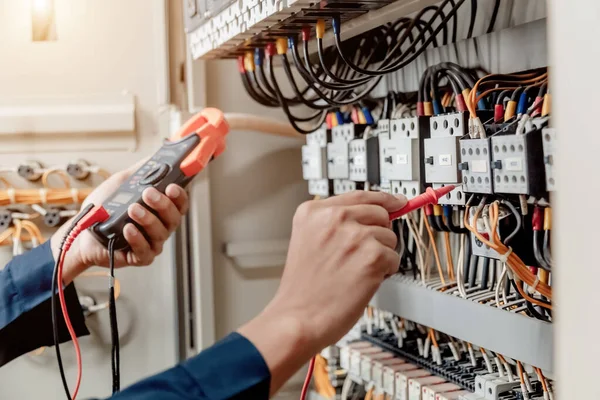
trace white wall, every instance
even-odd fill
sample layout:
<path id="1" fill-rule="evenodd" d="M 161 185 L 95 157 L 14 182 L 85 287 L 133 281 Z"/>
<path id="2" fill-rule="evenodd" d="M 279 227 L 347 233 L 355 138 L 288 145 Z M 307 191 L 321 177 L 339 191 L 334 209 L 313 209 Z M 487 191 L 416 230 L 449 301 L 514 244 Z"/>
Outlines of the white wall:
<path id="1" fill-rule="evenodd" d="M 160 142 L 157 121 L 159 107 L 168 101 L 168 75 L 164 42 L 165 27 L 162 22 L 165 17 L 164 0 L 55 0 L 56 7 L 58 42 L 31 43 L 30 0 L 0 0 L 0 52 L 2 61 L 0 71 L 0 97 L 31 96 L 83 95 L 98 93 L 119 93 L 123 88 L 135 94 L 137 103 L 136 123 L 138 144 L 134 150 L 44 153 L 44 143 L 36 143 L 36 151 L 0 155 L 0 165 L 10 165 L 28 158 L 37 159 L 50 165 L 62 163 L 69 159 L 80 157 L 99 164 L 110 171 L 117 171 L 154 150 Z M 168 250 L 150 268 L 121 270 L 116 273 L 122 284 L 122 297 L 118 302 L 119 318 L 122 335 L 122 380 L 125 385 L 172 365 L 176 359 L 176 344 L 172 252 Z M 25 356 L 2 368 L 0 375 L 0 398 L 38 399 L 64 398 L 52 348 L 39 358 Z M 100 314 L 101 323 L 93 319 L 88 321 L 89 327 L 101 331 L 81 341 L 84 365 L 81 398 L 110 395 L 110 347 L 107 315 Z M 74 383 L 75 373 L 73 352 L 69 343 L 63 350 L 69 381 Z M 0 249 L 0 265 L 8 257 L 7 249 Z M 108 290 L 103 283 L 94 287 L 103 292 Z M 20 141 L 32 144 L 28 138 L 20 137 Z M 89 283 L 80 282 L 79 287 L 85 289 Z M 63 139 L 47 139 L 54 144 Z"/>

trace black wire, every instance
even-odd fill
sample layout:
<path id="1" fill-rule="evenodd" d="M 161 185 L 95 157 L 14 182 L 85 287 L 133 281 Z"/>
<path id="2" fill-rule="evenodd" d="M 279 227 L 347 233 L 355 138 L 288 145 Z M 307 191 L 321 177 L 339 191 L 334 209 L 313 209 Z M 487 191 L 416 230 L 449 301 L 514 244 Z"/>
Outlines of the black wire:
<path id="1" fill-rule="evenodd" d="M 108 244 L 110 281 L 109 292 L 109 313 L 111 337 L 111 360 L 112 382 L 112 392 L 113 394 L 120 391 L 120 353 L 119 334 L 117 316 L 114 283 L 114 261 L 115 251 L 114 246 L 116 241 L 115 237 L 110 238 Z"/>
<path id="2" fill-rule="evenodd" d="M 542 254 L 547 264 L 551 267 L 552 267 L 552 259 L 550 249 L 550 230 L 545 230 L 544 234 L 543 243 L 543 252 Z"/>
<path id="3" fill-rule="evenodd" d="M 464 283 L 468 283 L 469 274 L 470 262 L 472 255 L 471 240 L 470 235 L 466 234 L 465 246 L 464 250 L 463 267 L 464 276 L 463 279 Z"/>
<path id="4" fill-rule="evenodd" d="M 335 43 L 338 53 L 345 63 L 349 65 L 354 70 L 359 73 L 367 75 L 376 76 L 396 71 L 407 65 L 419 56 L 434 39 L 437 34 L 441 31 L 443 27 L 454 15 L 465 0 L 459 0 L 458 4 L 450 12 L 438 27 L 435 28 L 434 35 L 429 37 L 419 49 L 415 51 L 418 42 L 424 35 L 425 30 L 419 34 L 412 43 L 397 60 L 393 61 L 390 57 L 400 48 L 406 39 L 407 32 L 397 41 L 395 45 L 382 62 L 378 70 L 366 70 L 357 66 L 346 57 L 343 52 L 341 38 L 339 32 L 334 32 Z M 430 20 L 430 25 L 436 19 L 444 6 L 448 4 L 449 0 L 445 0 Z M 422 10 L 413 20 L 413 24 L 407 31 L 411 30 L 416 24 L 416 20 L 423 14 Z M 406 55 L 414 51 L 413 55 L 405 61 Z"/>
<path id="5" fill-rule="evenodd" d="M 477 14 L 477 4 L 478 0 L 471 0 L 471 9 L 470 20 L 467 38 L 472 38 Z"/>
<path id="6" fill-rule="evenodd" d="M 293 128 L 300 133 L 305 134 L 309 134 L 313 132 L 321 126 L 325 120 L 327 113 L 323 111 L 324 112 L 319 112 L 312 117 L 312 119 L 318 117 L 319 119 L 315 125 L 315 126 L 309 129 L 303 129 L 298 126 L 296 121 L 299 121 L 299 119 L 292 115 L 283 97 L 275 76 L 271 61 L 271 56 L 267 57 L 268 66 L 268 70 L 275 90 L 278 98 L 281 103 L 282 108 L 288 119 Z"/>
<path id="7" fill-rule="evenodd" d="M 547 263 L 542 254 L 540 247 L 540 240 L 543 239 L 539 236 L 541 231 L 535 230 L 533 232 L 533 246 L 534 256 L 540 267 L 550 272 L 551 270 L 551 266 Z"/>
<path id="8" fill-rule="evenodd" d="M 478 268 L 479 257 L 476 255 L 472 255 L 470 260 L 469 273 L 469 287 L 475 287 L 477 278 Z"/>
<path id="9" fill-rule="evenodd" d="M 494 7 L 488 28 L 486 32 L 486 33 L 490 33 L 494 30 L 496 21 L 498 14 L 501 0 L 496 0 L 494 6 Z"/>
<path id="10" fill-rule="evenodd" d="M 53 331 L 53 336 L 56 354 L 56 356 L 62 383 L 67 399 L 71 400 L 72 399 L 66 378 L 59 345 L 60 344 L 59 331 L 59 324 L 58 320 L 59 316 L 58 297 L 58 285 L 61 284 L 62 277 L 58 276 L 58 272 L 59 265 L 64 249 L 64 245 L 67 239 L 75 228 L 77 224 L 94 206 L 93 204 L 89 204 L 72 221 L 67 231 L 63 237 L 60 244 L 59 251 L 56 258 L 52 276 L 51 289 L 52 293 L 51 298 L 51 315 Z"/>

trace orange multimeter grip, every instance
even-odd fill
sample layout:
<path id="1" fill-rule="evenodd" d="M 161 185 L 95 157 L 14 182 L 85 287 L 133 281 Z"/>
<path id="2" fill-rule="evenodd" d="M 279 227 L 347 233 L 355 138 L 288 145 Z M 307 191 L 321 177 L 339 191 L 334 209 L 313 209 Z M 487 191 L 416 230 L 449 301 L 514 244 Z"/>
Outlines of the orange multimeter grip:
<path id="1" fill-rule="evenodd" d="M 206 108 L 199 115 L 204 119 L 205 123 L 194 132 L 200 137 L 200 142 L 198 146 L 188 154 L 186 158 L 180 163 L 180 169 L 185 176 L 192 176 L 200 172 L 212 158 L 217 156 L 225 150 L 225 137 L 229 131 L 229 127 L 221 111 L 213 108 Z"/>

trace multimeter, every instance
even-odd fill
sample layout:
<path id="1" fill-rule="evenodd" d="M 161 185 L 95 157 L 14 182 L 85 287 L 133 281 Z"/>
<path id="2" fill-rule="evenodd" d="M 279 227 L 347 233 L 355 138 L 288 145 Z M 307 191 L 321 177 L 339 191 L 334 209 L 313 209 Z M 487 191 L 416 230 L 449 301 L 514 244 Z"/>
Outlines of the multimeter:
<path id="1" fill-rule="evenodd" d="M 213 108 L 206 108 L 186 122 L 170 139 L 166 140 L 161 148 L 119 187 L 102 205 L 109 215 L 108 219 L 94 225 L 90 229 L 94 237 L 106 247 L 111 239 L 114 239 L 114 250 L 122 250 L 127 248 L 128 244 L 123 235 L 124 226 L 128 223 L 134 223 L 141 232 L 145 234 L 143 229 L 128 216 L 128 207 L 135 202 L 154 212 L 145 205 L 142 199 L 142 194 L 145 189 L 151 187 L 155 188 L 163 194 L 169 184 L 175 184 L 184 187 L 207 165 L 209 161 L 221 154 L 225 149 L 225 140 L 229 127 L 221 111 Z"/>

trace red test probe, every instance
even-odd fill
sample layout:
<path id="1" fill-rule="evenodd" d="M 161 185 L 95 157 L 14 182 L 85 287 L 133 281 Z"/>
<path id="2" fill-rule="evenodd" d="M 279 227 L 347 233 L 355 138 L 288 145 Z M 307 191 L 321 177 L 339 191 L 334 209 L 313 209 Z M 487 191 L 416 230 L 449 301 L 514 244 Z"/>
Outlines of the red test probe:
<path id="1" fill-rule="evenodd" d="M 437 204 L 438 199 L 446 195 L 455 189 L 457 187 L 454 185 L 449 185 L 436 189 L 428 187 L 425 192 L 409 200 L 405 206 L 399 210 L 389 214 L 390 222 L 401 217 L 428 204 Z"/>

